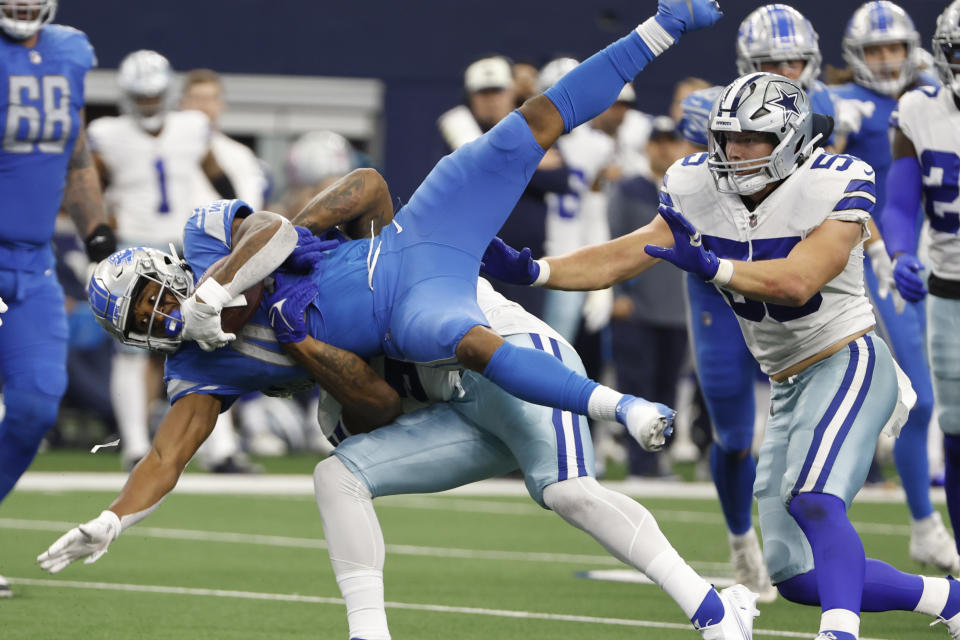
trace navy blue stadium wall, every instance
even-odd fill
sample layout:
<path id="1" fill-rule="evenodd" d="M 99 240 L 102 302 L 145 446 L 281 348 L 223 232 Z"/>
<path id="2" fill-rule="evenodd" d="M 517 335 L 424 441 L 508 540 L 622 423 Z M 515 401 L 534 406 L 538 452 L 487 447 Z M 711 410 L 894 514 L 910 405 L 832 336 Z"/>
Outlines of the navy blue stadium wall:
<path id="1" fill-rule="evenodd" d="M 226 72 L 378 77 L 386 83 L 386 174 L 396 195 L 406 199 L 433 164 L 439 146 L 434 124 L 437 114 L 461 100 L 460 82 L 463 69 L 474 58 L 494 51 L 542 62 L 558 53 L 583 58 L 626 32 L 655 9 L 654 0 L 482 0 L 366 0 L 164 0 L 160 2 L 101 0 L 62 0 L 57 20 L 88 32 L 103 67 L 115 67 L 126 52 L 141 48 L 154 48 L 166 54 L 177 69 L 205 66 Z M 665 111 L 673 83 L 682 76 L 697 75 L 721 84 L 735 76 L 733 44 L 739 20 L 761 3 L 756 0 L 723 0 L 725 18 L 713 29 L 687 37 L 681 46 L 653 64 L 637 81 L 638 107 L 651 112 Z M 846 21 L 860 0 L 796 0 L 792 3 L 811 19 L 819 33 L 826 62 L 841 66 L 839 41 Z M 935 19 L 948 0 L 903 0 L 928 46 Z"/>

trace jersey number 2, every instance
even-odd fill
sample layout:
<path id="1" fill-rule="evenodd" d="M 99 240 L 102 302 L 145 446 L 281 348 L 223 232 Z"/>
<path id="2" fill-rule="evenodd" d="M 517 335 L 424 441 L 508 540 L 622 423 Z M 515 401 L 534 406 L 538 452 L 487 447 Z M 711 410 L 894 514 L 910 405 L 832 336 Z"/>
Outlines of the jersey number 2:
<path id="1" fill-rule="evenodd" d="M 3 144 L 4 150 L 10 153 L 32 153 L 35 149 L 41 153 L 56 154 L 63 153 L 71 132 L 72 124 L 70 108 L 70 87 L 66 77 L 59 75 L 48 75 L 41 78 L 31 75 L 10 75 L 9 80 L 8 106 Z M 42 108 L 35 106 L 31 103 L 42 103 Z"/>
<path id="2" fill-rule="evenodd" d="M 960 155 L 950 152 L 927 150 L 921 154 L 922 178 L 925 197 L 925 212 L 930 222 L 930 226 L 936 231 L 955 234 L 960 230 L 960 212 L 957 208 L 957 199 L 960 194 Z"/>

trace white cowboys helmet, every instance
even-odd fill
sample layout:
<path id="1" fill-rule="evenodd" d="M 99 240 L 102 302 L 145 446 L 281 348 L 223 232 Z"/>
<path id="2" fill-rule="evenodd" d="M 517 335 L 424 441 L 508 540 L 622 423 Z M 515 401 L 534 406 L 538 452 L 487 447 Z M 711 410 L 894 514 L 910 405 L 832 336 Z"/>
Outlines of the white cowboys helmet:
<path id="1" fill-rule="evenodd" d="M 785 4 L 769 4 L 758 8 L 749 14 L 740 25 L 737 40 L 737 67 L 740 74 L 762 71 L 761 64 L 798 60 L 805 61 L 805 66 L 798 83 L 807 91 L 819 75 L 822 59 L 818 42 L 818 36 L 811 23 L 799 11 Z"/>
<path id="2" fill-rule="evenodd" d="M 347 139 L 333 131 L 319 130 L 306 133 L 296 140 L 288 152 L 286 167 L 290 182 L 299 186 L 311 186 L 329 178 L 342 176 L 350 172 L 356 164 L 353 150 Z"/>
<path id="3" fill-rule="evenodd" d="M 914 81 L 917 74 L 916 53 L 920 38 L 911 18 L 901 7 L 887 0 L 866 2 L 854 12 L 847 25 L 842 42 L 843 57 L 852 70 L 855 82 L 884 95 L 896 96 Z M 906 55 L 898 70 L 898 75 L 894 78 L 881 70 L 871 69 L 866 61 L 864 51 L 866 47 L 889 43 L 904 43 Z"/>
<path id="4" fill-rule="evenodd" d="M 932 42 L 932 48 L 934 63 L 943 85 L 951 89 L 956 97 L 960 98 L 960 43 L 960 0 L 954 0 L 943 12 L 938 18 L 936 27 Z"/>
<path id="5" fill-rule="evenodd" d="M 105 330 L 124 344 L 161 352 L 171 353 L 177 350 L 181 342 L 180 333 L 182 322 L 179 317 L 161 312 L 159 308 L 165 292 L 170 290 L 180 303 L 194 292 L 194 283 L 192 274 L 185 262 L 175 255 L 147 247 L 133 247 L 116 252 L 98 264 L 88 284 L 88 298 L 96 319 Z M 146 283 L 152 281 L 161 285 L 146 331 L 139 331 L 133 324 L 132 310 L 134 302 Z M 165 336 L 159 337 L 153 335 L 154 328 L 163 325 Z"/>
<path id="6" fill-rule="evenodd" d="M 173 74 L 169 61 L 162 55 L 152 50 L 138 50 L 126 56 L 120 64 L 117 81 L 121 90 L 120 111 L 133 118 L 144 130 L 152 133 L 161 129 L 170 103 Z"/>
<path id="7" fill-rule="evenodd" d="M 810 155 L 820 138 L 829 135 L 829 117 L 820 116 L 815 127 L 815 118 L 805 91 L 794 82 L 780 75 L 769 73 L 756 73 L 742 76 L 723 89 L 713 105 L 709 122 L 708 165 L 719 192 L 748 195 L 758 192 L 768 184 L 785 179 Z M 754 160 L 730 161 L 726 154 L 726 134 L 746 131 L 767 133 L 773 136 L 774 147 L 770 155 Z"/>
<path id="8" fill-rule="evenodd" d="M 0 29 L 10 37 L 16 40 L 26 40 L 33 36 L 45 25 L 50 23 L 54 18 L 57 8 L 57 0 L 0 0 Z"/>

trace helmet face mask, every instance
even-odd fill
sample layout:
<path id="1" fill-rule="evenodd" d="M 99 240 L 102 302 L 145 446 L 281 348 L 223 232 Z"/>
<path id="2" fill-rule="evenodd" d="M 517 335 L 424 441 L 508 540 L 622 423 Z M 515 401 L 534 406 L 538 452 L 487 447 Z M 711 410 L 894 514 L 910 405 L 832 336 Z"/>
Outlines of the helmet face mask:
<path id="1" fill-rule="evenodd" d="M 117 79 L 121 92 L 119 104 L 121 112 L 133 118 L 141 128 L 150 133 L 155 133 L 161 129 L 170 104 L 172 80 L 172 70 L 166 58 L 157 52 L 148 50 L 138 50 L 126 56 L 120 64 Z"/>
<path id="2" fill-rule="evenodd" d="M 938 18 L 931 49 L 934 57 L 934 64 L 943 85 L 951 89 L 955 97 L 960 98 L 960 0 L 954 0 Z"/>
<path id="3" fill-rule="evenodd" d="M 57 7 L 57 0 L 0 0 L 0 29 L 10 37 L 16 40 L 26 40 L 38 33 L 43 26 L 53 21 Z"/>
<path id="4" fill-rule="evenodd" d="M 116 252 L 97 266 L 88 285 L 88 297 L 96 319 L 105 330 L 124 344 L 170 354 L 180 347 L 179 330 L 182 324 L 178 318 L 160 310 L 161 303 L 170 292 L 180 303 L 194 292 L 193 276 L 184 262 L 175 255 L 147 247 L 136 247 Z M 145 331 L 135 326 L 134 308 L 141 293 L 150 281 L 159 285 L 152 311 Z"/>
<path id="5" fill-rule="evenodd" d="M 899 6 L 887 0 L 879 0 L 866 3 L 855 11 L 847 25 L 842 43 L 843 56 L 853 72 L 855 82 L 880 94 L 896 96 L 915 81 L 918 72 L 915 51 L 919 45 L 919 36 L 909 15 Z M 903 44 L 905 54 L 903 60 L 893 66 L 872 64 L 867 61 L 869 47 L 888 44 Z"/>
<path id="6" fill-rule="evenodd" d="M 726 87 L 714 103 L 709 120 L 708 166 L 719 192 L 751 195 L 761 191 L 766 185 L 786 179 L 812 152 L 816 139 L 813 134 L 813 116 L 808 97 L 801 87 L 785 77 L 768 73 L 759 73 L 742 76 Z M 727 154 L 728 133 L 754 132 L 768 136 L 773 148 L 770 153 L 763 157 L 731 161 Z"/>
<path id="7" fill-rule="evenodd" d="M 771 4 L 760 7 L 748 15 L 740 25 L 737 40 L 737 66 L 740 74 L 761 72 L 765 63 L 779 64 L 790 61 L 802 61 L 805 66 L 796 80 L 803 89 L 809 89 L 819 75 L 822 61 L 817 34 L 812 25 L 798 10 L 784 4 Z"/>

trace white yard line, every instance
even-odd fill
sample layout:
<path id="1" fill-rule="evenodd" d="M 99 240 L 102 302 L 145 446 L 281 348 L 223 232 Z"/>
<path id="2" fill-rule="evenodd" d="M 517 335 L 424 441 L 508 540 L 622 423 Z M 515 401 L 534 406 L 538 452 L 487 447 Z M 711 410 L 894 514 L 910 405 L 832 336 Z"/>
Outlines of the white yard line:
<path id="1" fill-rule="evenodd" d="M 105 590 L 210 597 L 332 605 L 343 606 L 344 602 L 339 598 L 230 590 L 113 583 L 21 578 L 8 577 L 10 583 L 27 586 Z M 505 618 L 511 618 L 650 628 L 691 632 L 691 626 L 687 624 L 550 613 L 411 603 L 387 602 L 386 608 L 443 613 L 450 613 Z M 802 632 L 754 629 L 753 636 L 760 636 L 809 639 L 811 632 Z M 861 638 L 861 640 L 884 640 L 875 638 Z"/>
<path id="2" fill-rule="evenodd" d="M 204 494 L 269 495 L 313 495 L 312 475 L 306 474 L 230 475 L 190 473 L 181 477 L 176 490 L 182 493 Z M 21 491 L 120 491 L 127 478 L 126 473 L 52 472 L 26 472 L 15 488 Z M 716 499 L 716 492 L 712 483 L 700 482 L 687 483 L 640 480 L 602 481 L 605 486 L 637 498 Z M 497 478 L 478 482 L 446 492 L 440 495 L 508 497 L 523 497 L 528 495 L 522 480 Z M 904 503 L 905 495 L 901 488 L 871 488 L 863 488 L 855 499 L 865 503 Z M 933 488 L 930 493 L 934 503 L 945 504 L 943 488 Z"/>

